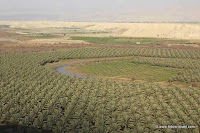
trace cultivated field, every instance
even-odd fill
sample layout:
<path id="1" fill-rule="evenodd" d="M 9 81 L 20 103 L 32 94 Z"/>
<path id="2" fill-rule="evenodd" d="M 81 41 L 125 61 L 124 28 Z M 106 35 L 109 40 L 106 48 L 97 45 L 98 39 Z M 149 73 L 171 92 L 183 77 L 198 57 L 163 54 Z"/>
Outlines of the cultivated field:
<path id="1" fill-rule="evenodd" d="M 88 133 L 86 132 L 100 133 L 137 132 L 135 133 L 155 132 L 162 133 L 185 132 L 198 133 L 200 129 L 200 50 L 200 25 L 196 24 L 131 24 L 87 23 L 46 22 L 0 22 L 0 24 L 9 25 L 11 26 L 0 28 L 0 132 L 48 132 L 63 133 L 73 132 Z M 79 78 L 63 74 L 58 72 L 57 68 L 67 64 L 68 66 L 65 70 L 71 73 L 77 74 L 87 75 L 89 78 Z M 165 128 L 165 126 L 174 126 L 170 128 Z"/>

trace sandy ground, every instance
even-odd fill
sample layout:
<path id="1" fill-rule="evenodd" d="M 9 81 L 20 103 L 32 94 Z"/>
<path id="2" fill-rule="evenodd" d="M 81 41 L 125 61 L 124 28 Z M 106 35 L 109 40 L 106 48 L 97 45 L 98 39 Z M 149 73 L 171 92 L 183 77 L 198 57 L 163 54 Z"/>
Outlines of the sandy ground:
<path id="1" fill-rule="evenodd" d="M 170 47 L 173 46 L 171 47 L 176 46 L 182 46 L 189 47 L 200 48 L 200 44 L 189 44 L 191 45 L 183 44 L 168 44 L 166 45 Z"/>
<path id="2" fill-rule="evenodd" d="M 52 27 L 57 28 L 64 28 L 62 27 L 69 28 L 81 28 L 87 31 L 87 30 L 90 31 L 107 32 L 107 35 L 113 35 L 127 37 L 154 37 L 163 38 L 184 39 L 200 39 L 200 24 L 186 24 L 166 23 L 106 23 L 86 22 L 44 22 L 46 21 L 40 22 L 12 22 L 0 21 L 0 25 L 9 25 L 14 28 L 34 29 L 35 28 L 48 28 Z"/>
<path id="3" fill-rule="evenodd" d="M 64 43 L 58 44 L 42 43 L 41 44 L 39 43 L 35 44 L 35 43 L 30 44 L 26 43 L 20 43 L 6 42 L 5 44 L 1 44 L 0 42 L 0 54 L 3 53 L 19 53 L 34 52 L 51 51 L 59 49 L 63 49 L 76 48 L 87 47 L 91 45 L 87 44 L 77 44 L 79 43 L 75 44 L 74 43 L 70 44 L 62 44 Z"/>
<path id="4" fill-rule="evenodd" d="M 0 25 L 10 25 L 11 28 L 4 28 L 0 29 L 0 39 L 17 39 L 14 41 L 0 41 L 0 53 L 32 52 L 47 51 L 66 48 L 93 47 L 105 47 L 128 48 L 148 48 L 171 49 L 176 49 L 199 50 L 200 46 L 200 24 L 174 24 L 138 23 L 97 23 L 89 22 L 91 23 L 83 22 L 6 22 L 0 21 Z M 191 41 L 196 43 L 192 44 L 171 44 L 167 43 L 163 45 L 148 46 L 138 45 L 123 45 L 91 44 L 87 42 L 79 40 L 71 40 L 71 36 L 91 36 L 102 37 L 113 36 L 147 37 L 157 37 L 163 38 L 163 37 L 176 39 L 177 38 L 181 38 L 186 39 L 190 37 Z M 168 36 L 163 32 L 170 33 Z M 183 28 L 176 28 L 181 26 Z M 196 36 L 192 35 L 196 34 Z"/>
<path id="5" fill-rule="evenodd" d="M 89 43 L 84 41 L 78 40 L 72 40 L 62 39 L 58 38 L 60 39 L 35 39 L 27 41 L 22 42 L 24 43 L 31 44 L 89 44 Z"/>

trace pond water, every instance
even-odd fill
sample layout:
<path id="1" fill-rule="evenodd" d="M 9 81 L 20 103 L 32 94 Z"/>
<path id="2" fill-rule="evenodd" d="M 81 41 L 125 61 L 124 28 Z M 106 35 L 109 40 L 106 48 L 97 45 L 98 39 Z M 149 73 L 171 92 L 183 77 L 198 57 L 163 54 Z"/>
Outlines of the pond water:
<path id="1" fill-rule="evenodd" d="M 68 64 L 66 64 L 55 68 L 54 68 L 56 71 L 62 74 L 69 75 L 67 76 L 72 76 L 84 78 L 95 78 L 93 77 L 79 74 L 75 74 L 68 71 L 67 68 L 71 66 Z M 111 59 L 112 60 L 107 59 L 109 60 L 104 59 L 106 60 L 98 60 L 90 61 L 90 63 L 98 63 L 106 61 L 114 61 Z M 84 64 L 88 62 L 80 62 L 78 63 L 74 63 L 70 65 L 73 65 Z"/>
<path id="2" fill-rule="evenodd" d="M 84 78 L 92 78 L 90 77 L 85 75 L 70 73 L 72 72 L 67 71 L 67 67 L 71 66 L 67 64 L 66 65 L 60 66 L 54 69 L 56 70 L 56 71 L 62 74 L 69 75 L 67 76 L 72 76 Z M 73 65 L 77 64 L 79 63 L 75 63 Z"/>

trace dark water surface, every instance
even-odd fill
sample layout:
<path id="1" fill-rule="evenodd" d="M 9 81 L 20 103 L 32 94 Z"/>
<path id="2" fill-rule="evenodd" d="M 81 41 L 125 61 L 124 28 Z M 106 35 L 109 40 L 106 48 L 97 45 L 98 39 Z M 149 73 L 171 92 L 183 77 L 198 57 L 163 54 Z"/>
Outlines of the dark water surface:
<path id="1" fill-rule="evenodd" d="M 56 68 L 55 69 L 55 70 L 62 74 L 69 75 L 67 76 L 72 76 L 84 78 L 92 78 L 90 77 L 85 75 L 70 73 L 72 72 L 67 71 L 67 67 L 71 66 L 68 64 L 60 66 Z M 72 65 L 80 64 L 81 63 L 76 63 Z"/>

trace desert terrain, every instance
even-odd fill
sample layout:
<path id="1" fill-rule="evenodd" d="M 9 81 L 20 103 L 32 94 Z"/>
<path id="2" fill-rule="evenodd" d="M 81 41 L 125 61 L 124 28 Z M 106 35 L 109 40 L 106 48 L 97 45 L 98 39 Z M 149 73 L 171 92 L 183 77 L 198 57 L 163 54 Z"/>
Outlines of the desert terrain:
<path id="1" fill-rule="evenodd" d="M 108 33 L 101 36 L 108 36 L 112 35 L 124 37 L 154 37 L 163 38 L 184 39 L 200 39 L 200 24 L 189 24 L 169 23 L 107 23 L 87 22 L 36 22 L 6 22 L 0 21 L 0 25 L 9 25 L 13 28 L 32 29 L 42 28 L 46 29 L 47 32 L 49 27 L 50 28 L 70 28 L 81 29 L 87 32 L 85 33 L 88 34 L 91 32 L 98 32 L 100 35 L 103 31 L 103 33 Z"/>

